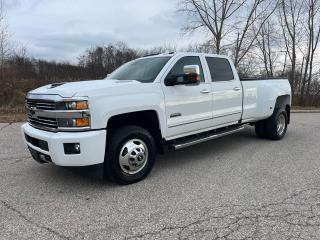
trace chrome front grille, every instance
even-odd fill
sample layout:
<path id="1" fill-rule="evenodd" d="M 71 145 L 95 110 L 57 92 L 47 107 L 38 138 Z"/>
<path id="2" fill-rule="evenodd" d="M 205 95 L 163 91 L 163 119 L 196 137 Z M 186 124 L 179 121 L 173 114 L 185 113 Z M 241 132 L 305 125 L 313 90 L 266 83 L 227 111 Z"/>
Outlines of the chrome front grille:
<path id="1" fill-rule="evenodd" d="M 42 117 L 37 114 L 38 111 L 54 111 L 56 108 L 56 102 L 48 100 L 28 99 L 26 99 L 27 116 L 28 120 L 28 121 L 33 127 L 38 128 L 45 130 L 54 131 L 58 128 L 58 123 L 56 118 Z"/>
<path id="2" fill-rule="evenodd" d="M 30 124 L 36 127 L 40 127 L 40 128 L 44 127 L 47 128 L 56 129 L 58 128 L 58 124 L 56 119 L 52 118 L 34 117 L 30 116 L 30 114 L 28 114 L 28 120 Z"/>
<path id="3" fill-rule="evenodd" d="M 55 110 L 56 106 L 56 103 L 53 101 L 39 100 L 31 99 L 27 99 L 26 102 L 27 107 L 30 108 L 34 108 L 44 110 Z"/>

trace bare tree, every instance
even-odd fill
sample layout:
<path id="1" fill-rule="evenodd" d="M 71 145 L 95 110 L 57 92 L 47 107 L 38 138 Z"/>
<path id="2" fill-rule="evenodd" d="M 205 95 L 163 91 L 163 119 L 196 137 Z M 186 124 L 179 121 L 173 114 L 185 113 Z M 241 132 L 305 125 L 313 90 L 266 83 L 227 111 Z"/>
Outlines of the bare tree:
<path id="1" fill-rule="evenodd" d="M 212 36 L 212 42 L 216 53 L 218 54 L 222 52 L 223 48 L 222 42 L 224 38 L 231 34 L 234 26 L 229 23 L 234 19 L 234 15 L 238 13 L 239 9 L 248 1 L 246 0 L 243 1 L 239 0 L 216 0 L 212 1 L 206 0 L 181 0 L 181 6 L 180 11 L 184 12 L 190 16 L 190 21 L 186 27 L 185 25 L 185 31 L 194 31 L 198 29 L 204 29 L 209 32 Z"/>
<path id="2" fill-rule="evenodd" d="M 274 22 L 268 20 L 267 22 L 263 24 L 260 32 L 257 37 L 257 46 L 258 52 L 257 54 L 264 67 L 264 71 L 267 77 L 274 77 L 275 69 L 275 63 L 279 57 L 276 50 L 279 46 L 279 39 L 277 35 L 276 30 L 274 27 Z"/>
<path id="3" fill-rule="evenodd" d="M 182 0 L 181 3 L 180 11 L 187 13 L 190 17 L 190 21 L 186 27 L 185 25 L 185 30 L 193 32 L 198 29 L 203 29 L 211 34 L 212 44 L 214 47 L 214 52 L 218 54 L 231 47 L 234 58 L 235 65 L 238 66 L 239 64 L 247 54 L 252 47 L 261 29 L 262 25 L 258 26 L 257 31 L 252 35 L 252 29 L 258 20 L 262 20 L 261 25 L 272 15 L 276 8 L 274 4 L 275 2 L 277 5 L 277 1 L 263 0 L 188 0 Z"/>
<path id="4" fill-rule="evenodd" d="M 291 66 L 291 86 L 293 87 L 293 91 L 295 91 L 294 86 L 296 86 L 296 75 L 297 57 L 298 45 L 300 40 L 301 34 L 301 20 L 303 12 L 304 3 L 303 0 L 281 0 L 280 9 L 279 8 L 280 17 L 279 17 L 282 29 L 284 43 L 287 54 L 290 60 Z"/>
<path id="5" fill-rule="evenodd" d="M 266 22 L 275 11 L 279 1 L 260 0 L 255 0 L 253 1 L 248 1 L 245 5 L 248 13 L 246 15 L 244 10 L 242 10 L 243 17 L 239 17 L 240 20 L 238 24 L 235 25 L 237 29 L 236 39 L 234 45 L 234 60 L 235 66 L 238 66 L 243 59 L 252 48 L 256 42 L 257 38 Z"/>
<path id="6" fill-rule="evenodd" d="M 8 26 L 5 17 L 5 13 L 3 3 L 4 2 L 0 1 L 0 79 L 3 79 L 3 70 L 5 63 L 5 62 L 9 57 L 12 52 L 12 45 L 10 39 L 9 31 L 8 30 Z"/>
<path id="7" fill-rule="evenodd" d="M 307 17 L 305 26 L 307 39 L 307 45 L 305 53 L 305 57 L 306 61 L 304 71 L 302 82 L 302 85 L 300 93 L 300 104 L 305 106 L 305 96 L 308 100 L 310 93 L 310 88 L 312 79 L 314 64 L 315 53 L 317 49 L 319 41 L 320 33 L 320 0 L 304 0 L 307 7 Z"/>

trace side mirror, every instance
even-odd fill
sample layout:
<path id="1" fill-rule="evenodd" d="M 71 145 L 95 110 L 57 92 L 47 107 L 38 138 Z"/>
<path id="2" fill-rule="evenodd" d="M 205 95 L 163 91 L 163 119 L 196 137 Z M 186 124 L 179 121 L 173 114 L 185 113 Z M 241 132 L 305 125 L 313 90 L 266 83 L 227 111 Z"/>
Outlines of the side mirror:
<path id="1" fill-rule="evenodd" d="M 200 67 L 197 65 L 187 65 L 183 67 L 183 74 L 178 75 L 174 75 L 166 79 L 165 80 L 165 84 L 168 86 L 180 85 L 193 84 L 199 84 L 200 82 Z"/>
<path id="2" fill-rule="evenodd" d="M 197 65 L 187 65 L 186 67 L 185 65 L 183 69 L 184 75 L 183 77 L 186 83 L 184 84 L 199 84 L 200 82 L 200 67 Z"/>

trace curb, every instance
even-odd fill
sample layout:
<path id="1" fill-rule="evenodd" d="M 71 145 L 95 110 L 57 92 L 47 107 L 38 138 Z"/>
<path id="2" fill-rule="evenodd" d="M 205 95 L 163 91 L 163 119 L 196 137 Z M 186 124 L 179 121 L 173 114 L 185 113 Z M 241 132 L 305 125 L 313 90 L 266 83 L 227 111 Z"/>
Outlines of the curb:
<path id="1" fill-rule="evenodd" d="M 291 113 L 320 113 L 320 110 L 291 110 Z"/>

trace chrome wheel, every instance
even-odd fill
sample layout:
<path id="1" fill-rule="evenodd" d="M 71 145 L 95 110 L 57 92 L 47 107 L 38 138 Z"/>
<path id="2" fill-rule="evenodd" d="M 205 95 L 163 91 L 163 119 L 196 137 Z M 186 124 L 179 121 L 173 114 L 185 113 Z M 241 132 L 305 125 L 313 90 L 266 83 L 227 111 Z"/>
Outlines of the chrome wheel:
<path id="1" fill-rule="evenodd" d="M 281 113 L 278 117 L 277 122 L 277 133 L 280 137 L 284 132 L 286 127 L 286 119 L 284 115 L 282 114 Z"/>
<path id="2" fill-rule="evenodd" d="M 121 149 L 119 156 L 119 163 L 121 168 L 124 173 L 130 174 L 130 175 L 139 173 L 146 165 L 148 160 L 148 148 L 145 142 L 139 139 L 133 139 L 126 142 Z"/>

